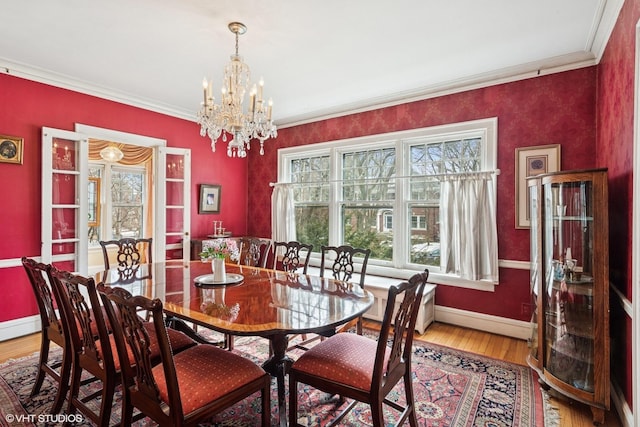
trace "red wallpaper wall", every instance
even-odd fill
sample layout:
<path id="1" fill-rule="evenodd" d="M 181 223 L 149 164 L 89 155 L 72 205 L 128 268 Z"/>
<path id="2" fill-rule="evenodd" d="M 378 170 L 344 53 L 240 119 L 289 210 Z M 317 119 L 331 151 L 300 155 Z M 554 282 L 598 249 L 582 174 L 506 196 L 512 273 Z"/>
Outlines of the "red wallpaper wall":
<path id="1" fill-rule="evenodd" d="M 598 110 L 597 119 L 597 142 L 596 149 L 598 166 L 608 166 L 609 188 L 610 240 L 611 244 L 609 257 L 611 281 L 629 300 L 633 300 L 632 266 L 632 217 L 633 195 L 633 152 L 634 94 L 638 89 L 634 87 L 636 26 L 640 17 L 640 0 L 625 1 L 625 2 L 598 68 L 597 87 Z M 632 334 L 631 319 L 626 313 L 621 305 L 616 302 L 611 304 L 611 319 L 612 373 L 617 383 L 621 385 L 628 403 L 632 406 Z"/>
<path id="2" fill-rule="evenodd" d="M 0 134 L 24 137 L 24 160 L 22 165 L 0 163 L 0 182 L 4 183 L 0 216 L 0 259 L 15 259 L 24 256 L 40 256 L 41 182 L 41 130 L 43 126 L 73 131 L 75 123 L 79 123 L 165 139 L 169 146 L 190 148 L 192 153 L 191 222 L 191 236 L 201 236 L 213 231 L 212 220 L 223 220 L 226 228 L 239 235 L 246 233 L 246 194 L 247 164 L 244 160 L 228 158 L 224 149 L 212 154 L 209 140 L 199 136 L 199 127 L 192 122 L 30 81 L 0 73 Z M 0 268 L 0 283 L 5 297 L 0 300 L 0 322 L 38 313 L 23 268 Z M 199 215 L 197 207 L 200 183 L 221 184 L 221 214 Z"/>
<path id="3" fill-rule="evenodd" d="M 497 208 L 499 236 L 499 259 L 529 261 L 529 230 L 515 229 L 515 148 L 520 147 L 559 143 L 562 147 L 562 168 L 566 170 L 595 167 L 596 68 L 582 69 L 450 95 L 322 121 L 280 130 L 278 138 L 267 147 L 264 158 L 253 157 L 249 159 L 249 179 L 252 184 L 248 191 L 249 211 L 262 213 L 251 219 L 248 225 L 249 233 L 261 236 L 270 236 L 271 225 L 270 210 L 271 189 L 267 183 L 277 181 L 277 148 L 296 146 L 340 139 L 498 116 L 498 163 L 501 173 L 498 177 L 498 193 Z M 522 311 L 522 304 L 530 302 L 528 270 L 500 269 L 500 284 L 495 293 L 476 291 L 440 285 L 436 292 L 436 304 L 526 321 L 529 316 Z"/>

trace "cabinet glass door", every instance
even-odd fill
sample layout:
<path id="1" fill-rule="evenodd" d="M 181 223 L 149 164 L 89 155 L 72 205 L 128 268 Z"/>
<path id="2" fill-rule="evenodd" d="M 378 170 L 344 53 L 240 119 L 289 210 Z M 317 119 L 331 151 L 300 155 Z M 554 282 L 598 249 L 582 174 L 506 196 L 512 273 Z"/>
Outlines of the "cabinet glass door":
<path id="1" fill-rule="evenodd" d="M 537 361 L 539 357 L 538 353 L 539 349 L 538 307 L 540 292 L 542 288 L 541 277 L 541 265 L 542 261 L 540 258 L 541 254 L 539 246 L 541 243 L 541 234 L 539 233 L 540 221 L 540 185 L 534 185 L 533 181 L 529 181 L 530 221 L 530 228 L 531 232 L 530 245 L 530 252 L 531 256 L 530 265 L 530 282 L 532 301 L 531 300 L 532 314 L 531 322 L 532 326 L 532 333 L 530 341 L 530 356 Z"/>
<path id="2" fill-rule="evenodd" d="M 552 375 L 575 388 L 587 391 L 593 391 L 594 383 L 594 334 L 593 291 L 594 286 L 593 269 L 594 262 L 593 255 L 593 185 L 591 181 L 576 181 L 559 183 L 549 182 L 544 184 L 544 213 L 543 217 L 545 236 L 551 236 L 544 241 L 544 258 L 549 263 L 545 267 L 546 276 L 545 315 L 545 369 Z"/>

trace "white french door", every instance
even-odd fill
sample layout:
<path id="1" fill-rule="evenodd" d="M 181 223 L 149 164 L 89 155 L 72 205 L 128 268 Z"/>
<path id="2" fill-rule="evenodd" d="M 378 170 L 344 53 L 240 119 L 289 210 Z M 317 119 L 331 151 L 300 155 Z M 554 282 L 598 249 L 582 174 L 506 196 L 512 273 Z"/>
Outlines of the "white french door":
<path id="1" fill-rule="evenodd" d="M 187 264 L 190 259 L 190 208 L 191 204 L 190 197 L 190 187 L 191 153 L 189 149 L 185 149 L 170 147 L 158 147 L 158 160 L 156 164 L 156 188 L 157 214 L 154 221 L 155 231 L 154 247 L 155 247 L 154 259 L 181 259 Z"/>
<path id="2" fill-rule="evenodd" d="M 84 125 L 76 124 L 76 132 L 49 128 L 42 128 L 42 241 L 41 258 L 43 263 L 50 263 L 61 269 L 87 275 L 88 271 L 88 164 L 89 138 L 115 141 L 154 148 L 154 196 L 153 209 L 154 233 L 153 238 L 154 260 L 181 259 L 188 263 L 190 256 L 190 150 L 165 146 L 163 140 Z"/>
<path id="3" fill-rule="evenodd" d="M 41 255 L 42 262 L 53 265 L 61 269 L 87 275 L 87 263 L 88 243 L 87 232 L 88 210 L 87 192 L 88 184 L 88 138 L 84 134 L 44 127 L 42 131 L 42 212 L 41 229 L 42 242 Z"/>

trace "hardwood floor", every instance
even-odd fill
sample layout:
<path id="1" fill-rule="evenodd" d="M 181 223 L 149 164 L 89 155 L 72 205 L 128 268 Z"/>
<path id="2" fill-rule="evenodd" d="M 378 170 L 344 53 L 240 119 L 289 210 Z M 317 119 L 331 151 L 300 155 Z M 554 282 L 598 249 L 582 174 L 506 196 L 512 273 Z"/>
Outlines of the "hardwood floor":
<path id="1" fill-rule="evenodd" d="M 424 334 L 418 337 L 422 340 L 506 361 L 517 364 L 526 365 L 526 357 L 529 351 L 526 341 L 436 322 L 430 326 Z M 558 408 L 560 419 L 560 427 L 587 427 L 593 425 L 591 412 L 588 406 L 563 399 L 552 397 L 551 404 Z M 0 343 L 0 363 L 12 358 L 16 358 L 28 355 L 39 350 L 40 341 L 39 334 L 35 334 L 6 341 Z M 607 413 L 603 426 L 610 427 L 618 427 L 623 426 L 613 409 Z M 376 322 L 365 321 L 365 326 L 376 328 Z"/>

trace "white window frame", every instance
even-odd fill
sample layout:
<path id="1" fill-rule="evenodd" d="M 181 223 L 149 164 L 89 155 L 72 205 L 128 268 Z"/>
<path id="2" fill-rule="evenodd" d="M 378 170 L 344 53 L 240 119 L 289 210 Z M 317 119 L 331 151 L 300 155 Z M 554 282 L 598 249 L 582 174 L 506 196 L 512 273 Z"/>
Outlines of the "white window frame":
<path id="1" fill-rule="evenodd" d="M 147 174 L 152 172 L 139 165 L 129 165 L 115 164 L 100 160 L 89 160 L 89 168 L 98 167 L 102 169 L 100 198 L 99 202 L 101 206 L 100 213 L 100 234 L 101 240 L 113 240 L 112 230 L 113 226 L 112 222 L 113 202 L 111 195 L 111 184 L 113 171 L 116 170 L 130 172 L 138 172 L 143 174 L 143 201 L 141 205 L 143 209 L 143 213 L 141 221 L 142 225 L 142 237 L 144 237 L 144 232 L 146 225 L 146 218 L 145 209 L 149 209 L 146 203 L 150 189 L 147 188 L 148 178 Z M 89 250 L 102 250 L 99 244 L 93 245 L 89 244 Z"/>
<path id="2" fill-rule="evenodd" d="M 497 117 L 409 130 L 293 147 L 278 150 L 278 182 L 289 182 L 291 161 L 298 158 L 329 155 L 331 160 L 329 214 L 329 244 L 340 244 L 340 228 L 334 225 L 340 218 L 340 191 L 341 171 L 339 164 L 342 153 L 357 150 L 383 148 L 392 144 L 396 147 L 397 175 L 404 175 L 404 164 L 409 158 L 408 147 L 417 140 L 423 141 L 431 139 L 438 140 L 445 138 L 466 138 L 480 135 L 483 139 L 480 170 L 485 171 L 493 171 L 497 169 Z M 407 249 L 411 226 L 408 215 L 404 215 L 412 202 L 408 200 L 409 179 L 396 179 L 396 195 L 394 209 L 393 228 L 394 238 L 394 260 L 390 262 L 377 263 L 369 261 L 368 273 L 400 278 L 408 278 L 418 270 L 419 266 L 398 261 L 408 259 Z M 444 274 L 430 266 L 430 282 L 483 290 L 494 290 L 494 284 L 489 281 L 475 281 L 465 280 L 450 274 Z M 317 261 L 315 253 L 311 262 Z"/>

